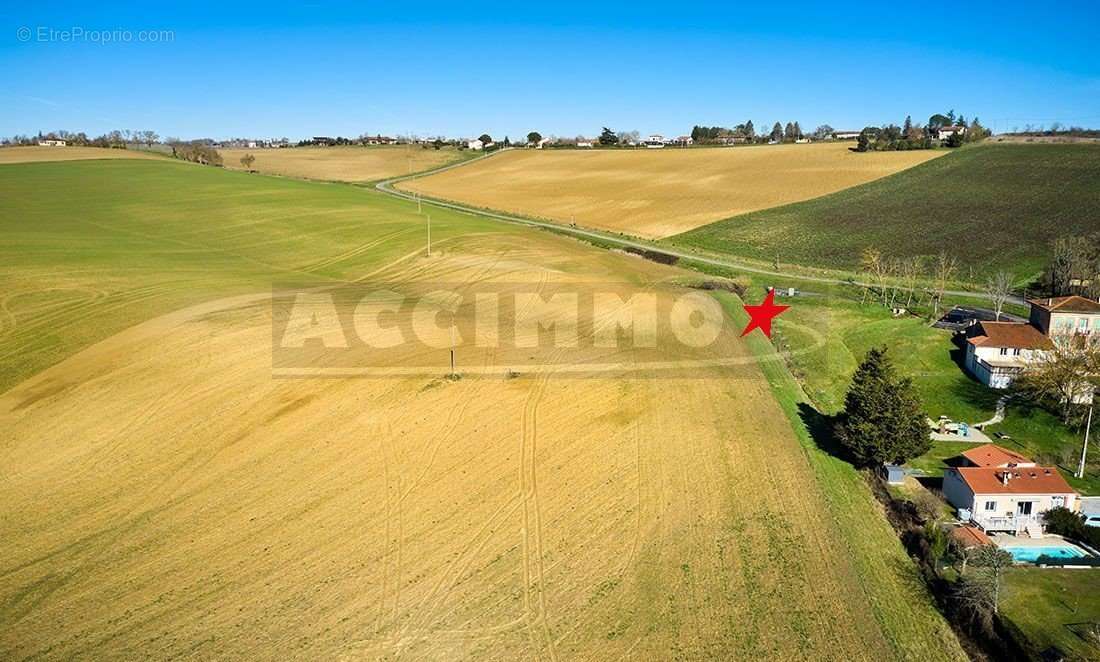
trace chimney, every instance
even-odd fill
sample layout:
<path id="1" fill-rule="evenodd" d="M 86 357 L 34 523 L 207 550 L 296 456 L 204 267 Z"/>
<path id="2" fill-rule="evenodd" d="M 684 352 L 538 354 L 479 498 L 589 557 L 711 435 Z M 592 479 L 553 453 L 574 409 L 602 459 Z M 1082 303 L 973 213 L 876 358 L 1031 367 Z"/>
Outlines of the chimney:
<path id="1" fill-rule="evenodd" d="M 1001 477 L 1003 485 L 1007 486 L 1011 478 L 1011 472 L 1006 470 L 1006 471 L 1002 472 Z"/>
<path id="2" fill-rule="evenodd" d="M 1048 298 L 1047 301 L 1047 306 L 1051 306 L 1052 304 L 1052 298 Z"/>

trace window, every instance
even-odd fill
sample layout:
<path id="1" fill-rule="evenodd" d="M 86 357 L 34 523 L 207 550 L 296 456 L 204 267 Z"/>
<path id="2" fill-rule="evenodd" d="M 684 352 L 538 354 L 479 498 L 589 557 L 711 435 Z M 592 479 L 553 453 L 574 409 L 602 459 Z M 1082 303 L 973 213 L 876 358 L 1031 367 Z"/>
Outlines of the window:
<path id="1" fill-rule="evenodd" d="M 1051 500 L 1052 507 L 1063 507 L 1065 504 L 1065 496 L 1053 496 Z"/>
<path id="2" fill-rule="evenodd" d="M 1008 354 L 1008 348 L 1001 347 L 999 351 L 1000 355 L 1004 356 Z"/>
<path id="3" fill-rule="evenodd" d="M 1021 353 L 1021 349 L 1017 348 L 1014 348 L 1012 354 L 1013 352 L 1013 356 L 1019 356 Z"/>
<path id="4" fill-rule="evenodd" d="M 997 502 L 995 501 L 986 501 L 984 505 L 984 511 L 991 512 L 996 510 Z"/>
<path id="5" fill-rule="evenodd" d="M 1078 318 L 1077 323 L 1078 329 L 1087 330 L 1089 325 L 1089 320 L 1086 316 L 1081 318 Z"/>

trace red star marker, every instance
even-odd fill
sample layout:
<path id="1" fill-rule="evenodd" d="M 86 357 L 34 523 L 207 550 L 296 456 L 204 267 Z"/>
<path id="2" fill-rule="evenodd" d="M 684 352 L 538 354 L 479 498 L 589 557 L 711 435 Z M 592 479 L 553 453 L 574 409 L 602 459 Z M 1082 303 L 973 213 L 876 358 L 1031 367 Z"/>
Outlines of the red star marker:
<path id="1" fill-rule="evenodd" d="M 745 305 L 744 308 L 750 316 L 750 320 L 740 336 L 743 337 L 758 327 L 769 339 L 771 335 L 771 324 L 773 319 L 787 309 L 790 306 L 774 304 L 775 289 L 769 289 L 763 303 L 759 305 Z"/>

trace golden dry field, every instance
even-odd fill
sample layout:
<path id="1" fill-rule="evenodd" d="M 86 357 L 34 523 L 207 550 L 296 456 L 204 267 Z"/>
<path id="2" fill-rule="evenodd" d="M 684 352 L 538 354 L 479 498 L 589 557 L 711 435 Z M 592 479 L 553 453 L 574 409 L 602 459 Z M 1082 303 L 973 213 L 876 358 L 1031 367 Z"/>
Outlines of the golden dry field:
<path id="1" fill-rule="evenodd" d="M 865 489 L 827 495 L 737 325 L 724 330 L 701 364 L 663 336 L 657 349 L 494 350 L 458 340 L 458 381 L 445 379 L 447 351 L 398 346 L 384 356 L 389 376 L 288 378 L 273 374 L 273 282 L 381 282 L 398 293 L 422 294 L 444 283 L 587 292 L 613 282 L 668 298 L 682 294 L 687 273 L 545 233 L 437 209 L 438 234 L 431 258 L 424 255 L 416 206 L 359 189 L 254 176 L 166 162 L 39 164 L 0 167 L 0 192 L 35 187 L 40 196 L 0 197 L 0 221 L 7 230 L 3 275 L 17 290 L 1 301 L 0 351 L 40 355 L 11 374 L 30 373 L 0 395 L 0 659 L 549 659 L 960 659 L 958 644 L 918 587 L 895 538 L 867 552 L 848 547 L 853 527 L 889 530 L 884 520 L 840 521 L 830 502 L 874 504 Z M 78 349 L 54 339 L 106 328 L 140 313 L 148 316 Z M 676 372 L 638 371 L 651 358 L 681 366 Z M 601 366 L 595 375 L 569 374 L 577 363 Z M 426 358 L 439 368 L 399 374 Z M 860 568 L 871 565 L 886 576 L 869 582 Z"/>
<path id="2" fill-rule="evenodd" d="M 61 161 L 99 159 L 143 159 L 164 158 L 159 155 L 135 150 L 74 146 L 56 147 L 26 146 L 0 147 L 0 164 L 54 161 Z"/>
<path id="3" fill-rule="evenodd" d="M 858 154 L 849 150 L 853 142 L 815 144 L 655 150 L 513 150 L 459 168 L 398 184 L 399 188 L 476 206 L 650 238 L 664 238 L 731 216 L 817 197 L 897 172 L 944 154 L 940 151 L 881 152 Z"/>
<path id="4" fill-rule="evenodd" d="M 705 657 L 742 649 L 784 658 L 808 652 L 867 659 L 889 652 L 873 618 L 847 575 L 846 562 L 821 525 L 827 519 L 803 454 L 754 365 L 722 369 L 692 377 L 632 379 L 629 355 L 604 357 L 624 367 L 597 378 L 554 378 L 554 366 L 514 376 L 472 376 L 456 382 L 430 377 L 347 379 L 273 379 L 271 372 L 271 309 L 265 294 L 214 301 L 154 319 L 99 343 L 0 396 L 6 515 L 0 528 L 5 657 L 166 657 L 184 654 L 218 658 L 379 656 L 529 658 L 664 657 L 677 650 Z M 617 271 L 633 278 L 659 277 L 647 263 L 583 249 L 562 239 L 470 238 L 433 259 L 417 257 L 376 275 L 389 281 L 503 279 L 512 282 L 582 279 Z M 743 345 L 730 337 L 722 352 L 743 357 Z"/>
<path id="5" fill-rule="evenodd" d="M 425 149 L 418 145 L 300 147 L 276 149 L 218 149 L 224 160 L 224 166 L 231 169 L 243 169 L 239 159 L 246 154 L 252 154 L 256 160 L 251 169 L 262 173 L 330 181 L 364 182 L 433 169 L 461 159 L 462 155 L 455 148 Z"/>

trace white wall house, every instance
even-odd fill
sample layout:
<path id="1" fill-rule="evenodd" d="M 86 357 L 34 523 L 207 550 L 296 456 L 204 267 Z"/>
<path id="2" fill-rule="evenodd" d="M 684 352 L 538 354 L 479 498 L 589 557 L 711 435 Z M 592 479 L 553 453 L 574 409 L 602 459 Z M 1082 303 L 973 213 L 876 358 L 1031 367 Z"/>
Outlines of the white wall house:
<path id="1" fill-rule="evenodd" d="M 937 128 L 937 139 L 941 140 L 945 140 L 949 137 L 955 134 L 965 134 L 967 130 L 967 126 L 955 125 L 945 126 Z"/>
<path id="2" fill-rule="evenodd" d="M 1045 358 L 1045 351 L 1053 348 L 1052 341 L 1031 324 L 1008 322 L 992 322 L 984 321 L 969 328 L 966 346 L 965 367 L 981 383 L 995 389 L 1006 389 L 1025 368 Z"/>
<path id="3" fill-rule="evenodd" d="M 467 142 L 467 148 L 473 150 L 482 150 L 486 145 L 479 139 L 475 139 Z"/>
<path id="4" fill-rule="evenodd" d="M 581 148 L 593 148 L 593 143 L 588 140 L 580 140 L 576 142 L 576 147 Z"/>
<path id="5" fill-rule="evenodd" d="M 38 141 L 38 146 L 59 147 L 65 147 L 67 144 L 65 140 L 57 139 L 44 139 Z"/>
<path id="6" fill-rule="evenodd" d="M 963 466 L 949 468 L 944 474 L 943 487 L 944 496 L 955 508 L 969 512 L 971 520 L 986 531 L 1005 531 L 1017 534 L 1026 533 L 1033 536 L 1041 534 L 1042 514 L 1053 508 L 1064 507 L 1076 512 L 1079 497 L 1055 468 L 1039 466 L 1025 457 L 992 444 L 987 444 L 963 453 Z"/>
<path id="7" fill-rule="evenodd" d="M 663 148 L 666 143 L 665 139 L 662 135 L 656 134 L 648 136 L 645 142 L 646 148 L 655 149 Z"/>

